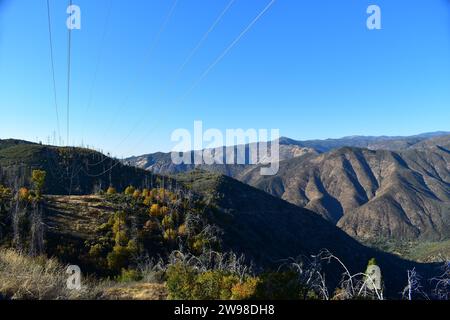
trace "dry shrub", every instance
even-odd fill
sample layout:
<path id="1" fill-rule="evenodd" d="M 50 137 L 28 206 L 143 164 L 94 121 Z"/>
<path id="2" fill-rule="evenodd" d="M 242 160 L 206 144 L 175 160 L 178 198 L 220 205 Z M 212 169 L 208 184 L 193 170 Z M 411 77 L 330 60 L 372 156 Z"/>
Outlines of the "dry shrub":
<path id="1" fill-rule="evenodd" d="M 87 286 L 80 291 L 67 289 L 66 281 L 69 275 L 66 272 L 66 267 L 61 264 L 55 259 L 48 259 L 45 257 L 31 257 L 11 249 L 0 249 L 0 296 L 7 299 L 51 300 L 72 299 L 85 299 L 95 295 L 95 288 L 93 285 L 88 291 Z M 85 278 L 82 282 L 86 282 Z"/>

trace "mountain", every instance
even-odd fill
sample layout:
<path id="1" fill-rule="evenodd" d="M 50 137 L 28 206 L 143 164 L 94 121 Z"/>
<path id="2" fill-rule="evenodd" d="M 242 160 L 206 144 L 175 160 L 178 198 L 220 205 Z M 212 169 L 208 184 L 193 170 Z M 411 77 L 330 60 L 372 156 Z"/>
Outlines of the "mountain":
<path id="1" fill-rule="evenodd" d="M 314 140 L 299 141 L 285 137 L 279 138 L 280 152 L 280 161 L 287 160 L 307 154 L 317 154 L 326 152 L 343 147 L 354 147 L 365 148 L 373 150 L 382 150 L 399 151 L 408 149 L 420 144 L 429 139 L 444 137 L 449 135 L 449 132 L 439 131 L 438 132 L 426 133 L 412 136 L 402 137 L 395 137 L 383 136 L 377 137 L 357 136 L 345 137 L 338 139 Z M 229 165 L 225 164 L 221 165 L 188 165 L 184 164 L 178 165 L 173 164 L 170 153 L 156 153 L 131 157 L 124 160 L 127 164 L 151 171 L 155 173 L 166 174 L 173 174 L 190 171 L 195 168 L 223 174 L 233 177 L 238 178 L 254 166 L 248 164 L 248 154 L 252 144 L 247 144 L 244 146 L 247 158 L 246 163 L 241 165 Z M 237 148 L 235 145 L 228 147 L 223 147 L 223 154 L 228 154 Z M 192 151 L 191 154 L 191 159 L 196 151 Z"/>
<path id="2" fill-rule="evenodd" d="M 256 168 L 240 177 L 242 181 L 254 186 L 299 206 L 308 208 L 318 213 L 328 220 L 336 224 L 350 235 L 365 240 L 384 238 L 394 240 L 441 240 L 450 238 L 450 135 L 419 142 L 401 151 L 373 150 L 351 147 L 340 148 L 320 155 L 307 155 L 280 162 L 280 171 L 276 176 L 268 177 L 261 176 Z"/>
<path id="3" fill-rule="evenodd" d="M 124 160 L 125 164 L 148 170 L 160 174 L 174 174 L 191 171 L 197 168 L 203 170 L 227 175 L 232 177 L 236 177 L 260 163 L 250 164 L 249 158 L 249 150 L 257 145 L 252 143 L 244 145 L 236 146 L 222 147 L 222 153 L 226 156 L 222 159 L 224 164 L 214 164 L 210 165 L 204 164 L 199 165 L 189 164 L 174 164 L 171 157 L 171 153 L 161 153 L 161 152 L 139 156 L 131 157 Z M 279 148 L 280 160 L 285 160 L 300 156 L 308 153 L 319 154 L 315 149 L 294 144 L 289 143 L 281 138 Z M 234 154 L 236 159 L 237 149 L 242 146 L 245 151 L 245 160 L 243 164 L 226 164 L 226 157 L 232 157 L 229 155 Z M 190 154 L 191 163 L 194 163 L 194 154 L 203 152 L 201 151 L 191 151 Z M 206 149 L 204 150 L 210 152 L 214 155 L 215 149 Z"/>
<path id="4" fill-rule="evenodd" d="M 335 226 L 309 210 L 300 208 L 285 201 L 226 176 L 196 170 L 190 173 L 177 176 L 179 182 L 188 186 L 208 203 L 210 209 L 203 212 L 208 225 L 216 228 L 221 252 L 231 250 L 238 254 L 243 254 L 254 263 L 254 267 L 258 270 L 276 268 L 291 258 L 302 256 L 309 257 L 318 253 L 323 249 L 327 249 L 342 260 L 352 273 L 365 270 L 368 260 L 375 257 L 383 272 L 388 295 L 396 296 L 405 284 L 406 270 L 414 268 L 425 276 L 435 270 L 433 265 L 414 263 L 380 251 L 366 247 Z M 47 198 L 47 214 L 44 221 L 50 228 L 48 232 L 49 245 L 56 253 L 59 247 L 67 247 L 74 251 L 87 252 L 83 245 L 104 237 L 98 226 L 107 222 L 117 208 L 124 208 L 122 203 L 111 202 L 97 196 L 53 196 Z M 331 285 L 339 282 L 343 270 L 335 263 L 326 266 L 327 280 Z M 140 217 L 135 224 L 135 228 L 139 231 L 143 222 Z M 158 252 L 165 252 L 162 248 L 151 247 Z M 157 242 L 157 246 L 163 246 L 162 242 Z M 78 252 L 75 257 L 84 256 Z"/>
<path id="5" fill-rule="evenodd" d="M 142 169 L 125 165 L 118 160 L 89 149 L 70 147 L 61 147 L 49 146 L 18 140 L 11 139 L 7 140 L 0 140 L 0 184 L 11 186 L 29 186 L 32 169 L 41 169 L 47 172 L 45 192 L 49 194 L 58 194 L 63 195 L 70 194 L 79 195 L 93 193 L 111 186 L 123 191 L 128 185 L 135 185 L 141 187 L 142 182 L 149 186 L 155 183 L 158 176 Z"/>
<path id="6" fill-rule="evenodd" d="M 64 148 L 10 141 L 0 144 L 0 163 L 2 171 L 2 181 L 10 181 L 12 173 L 20 173 L 20 180 L 26 181 L 25 172 L 35 168 L 70 172 L 58 179 L 51 173 L 46 186 L 48 194 L 44 196 L 42 212 L 35 206 L 25 206 L 14 214 L 29 222 L 20 224 L 19 231 L 15 231 L 13 214 L 3 215 L 3 246 L 21 240 L 23 246 L 45 247 L 49 255 L 58 257 L 64 262 L 77 263 L 90 273 L 99 272 L 104 275 L 116 275 L 124 266 L 128 252 L 142 248 L 155 257 L 170 253 L 179 241 L 170 237 L 176 235 L 183 244 L 198 250 L 197 244 L 207 240 L 206 230 L 216 230 L 211 239 L 218 242 L 220 251 L 232 250 L 239 254 L 245 254 L 258 270 L 276 268 L 291 258 L 315 255 L 323 249 L 327 249 L 342 260 L 352 273 L 364 271 L 369 259 L 375 258 L 383 271 L 388 294 L 394 296 L 404 287 L 406 279 L 406 270 L 414 268 L 426 277 L 435 271 L 433 265 L 415 263 L 365 246 L 331 223 L 310 210 L 297 206 L 275 196 L 226 176 L 197 170 L 177 175 L 173 180 L 121 164 L 115 160 L 92 151 L 78 148 Z M 128 184 L 141 188 L 150 180 L 150 205 L 133 199 L 131 195 L 90 195 L 99 180 L 107 186 L 109 181 L 118 187 Z M 173 205 L 180 210 L 170 221 L 156 216 L 149 215 L 149 206 L 153 204 L 162 203 L 170 209 Z M 343 271 L 337 263 L 327 265 L 327 283 L 338 283 Z M 309 153 L 283 162 L 326 156 Z M 81 196 L 67 195 L 69 189 L 78 191 Z M 183 225 L 194 233 L 179 231 Z M 161 185 L 166 185 L 167 191 L 161 192 Z M 117 238 L 125 244 L 117 247 Z M 38 223 L 42 227 L 27 228 Z M 116 253 L 120 259 L 111 261 Z M 179 199 L 178 191 L 185 195 Z M 64 185 L 72 181 L 72 187 Z M 118 264 L 118 269 L 109 269 Z M 168 185 L 163 181 L 171 181 Z"/>
<path id="7" fill-rule="evenodd" d="M 281 161 L 279 173 L 275 176 L 260 176 L 260 165 L 201 165 L 196 167 L 206 170 L 227 175 L 302 207 L 312 210 L 341 228 L 351 235 L 364 241 L 377 241 L 388 238 L 392 241 L 419 240 L 439 241 L 449 238 L 450 234 L 449 142 L 450 136 L 447 132 L 435 132 L 406 137 L 372 137 L 356 136 L 337 139 L 298 141 L 287 138 L 280 138 Z M 156 172 L 170 174 L 193 170 L 196 166 L 175 165 L 171 163 L 170 154 L 158 153 L 159 154 L 132 158 L 128 163 Z M 245 145 L 247 151 L 250 145 Z"/>

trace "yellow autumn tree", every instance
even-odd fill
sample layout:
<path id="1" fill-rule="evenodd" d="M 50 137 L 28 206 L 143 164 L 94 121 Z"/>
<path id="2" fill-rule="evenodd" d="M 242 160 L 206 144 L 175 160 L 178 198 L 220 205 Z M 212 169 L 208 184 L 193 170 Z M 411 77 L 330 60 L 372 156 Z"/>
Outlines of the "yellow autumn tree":
<path id="1" fill-rule="evenodd" d="M 107 194 L 109 195 L 113 195 L 117 193 L 116 189 L 114 187 L 110 186 L 107 190 Z"/>
<path id="2" fill-rule="evenodd" d="M 32 173 L 32 180 L 34 191 L 36 194 L 36 196 L 40 197 L 42 194 L 45 182 L 46 176 L 46 172 L 42 170 L 33 170 Z"/>
<path id="3" fill-rule="evenodd" d="M 27 188 L 23 187 L 21 189 L 20 187 L 18 194 L 20 202 L 21 201 L 28 201 L 30 196 L 29 190 Z"/>
<path id="4" fill-rule="evenodd" d="M 159 216 L 160 212 L 160 208 L 159 204 L 154 204 L 150 207 L 149 211 L 150 215 L 154 217 L 155 217 Z"/>
<path id="5" fill-rule="evenodd" d="M 135 193 L 135 188 L 132 186 L 128 186 L 125 190 L 125 192 L 124 190 L 125 195 L 131 195 L 129 196 L 133 195 L 134 191 Z"/>

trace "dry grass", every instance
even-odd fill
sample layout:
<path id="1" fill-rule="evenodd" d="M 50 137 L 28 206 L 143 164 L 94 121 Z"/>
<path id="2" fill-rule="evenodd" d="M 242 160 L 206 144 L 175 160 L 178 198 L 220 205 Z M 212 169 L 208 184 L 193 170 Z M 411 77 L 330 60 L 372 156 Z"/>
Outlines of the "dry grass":
<path id="1" fill-rule="evenodd" d="M 124 285 L 114 285 L 104 290 L 101 298 L 107 300 L 166 300 L 168 295 L 167 289 L 164 284 L 150 283 L 139 283 L 132 283 Z"/>
<path id="2" fill-rule="evenodd" d="M 45 257 L 31 257 L 11 249 L 0 249 L 0 299 L 29 300 L 66 300 L 81 299 L 90 300 L 94 299 L 113 300 L 161 300 L 167 298 L 167 291 L 164 284 L 140 282 L 124 283 L 119 283 L 112 281 L 104 281 L 98 282 L 91 279 L 82 278 L 82 290 L 71 290 L 67 289 L 66 281 L 69 275 L 65 273 L 68 267 L 63 265 L 53 258 L 49 259 Z"/>
<path id="3" fill-rule="evenodd" d="M 45 257 L 30 257 L 10 249 L 0 249 L 0 296 L 7 299 L 55 300 L 64 299 L 85 299 L 95 294 L 95 287 L 89 289 L 91 290 L 84 289 L 77 291 L 67 289 L 66 283 L 68 276 L 66 273 L 66 267 L 61 264 L 55 259 L 48 259 Z"/>
<path id="4" fill-rule="evenodd" d="M 54 299 L 63 298 L 67 295 L 64 289 L 64 269 L 55 259 L 34 258 L 28 257 L 12 250 L 5 249 L 0 251 L 0 291 L 4 297 L 15 299 Z"/>

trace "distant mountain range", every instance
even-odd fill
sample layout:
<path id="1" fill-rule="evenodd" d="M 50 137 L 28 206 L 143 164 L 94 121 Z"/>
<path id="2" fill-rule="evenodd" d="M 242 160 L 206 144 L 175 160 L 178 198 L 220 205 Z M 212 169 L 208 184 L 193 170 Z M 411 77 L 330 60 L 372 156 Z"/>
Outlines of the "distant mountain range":
<path id="1" fill-rule="evenodd" d="M 411 148 L 420 147 L 421 143 L 433 138 L 445 137 L 450 136 L 450 132 L 439 131 L 437 132 L 425 133 L 417 135 L 403 137 L 397 136 L 393 137 L 385 136 L 374 137 L 368 136 L 357 136 L 345 137 L 338 139 L 312 140 L 300 141 L 284 137 L 279 138 L 280 152 L 280 161 L 287 160 L 309 153 L 318 154 L 327 152 L 342 147 L 355 147 L 364 148 L 372 150 L 382 150 L 399 151 Z M 235 177 L 248 169 L 248 161 L 243 165 L 188 165 L 184 164 L 178 165 L 173 164 L 171 158 L 171 153 L 166 153 L 158 152 L 139 156 L 135 156 L 124 159 L 124 163 L 157 173 L 172 174 L 189 171 L 196 168 L 217 172 L 230 176 Z M 238 148 L 236 146 L 222 147 L 225 156 Z M 252 144 L 244 145 L 247 155 Z M 191 158 L 193 156 L 196 151 L 191 151 Z"/>
<path id="2" fill-rule="evenodd" d="M 162 174 L 173 174 L 189 171 L 196 167 L 205 170 L 225 174 L 299 206 L 310 209 L 335 224 L 354 237 L 364 240 L 378 240 L 384 238 L 392 240 L 441 240 L 450 238 L 450 132 L 435 132 L 406 137 L 371 137 L 357 136 L 338 139 L 299 141 L 286 138 L 280 138 L 280 172 L 275 176 L 261 176 L 258 165 L 173 165 L 169 153 L 159 153 L 125 159 L 127 163 Z M 233 147 L 226 147 L 225 152 Z"/>

